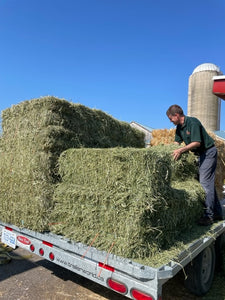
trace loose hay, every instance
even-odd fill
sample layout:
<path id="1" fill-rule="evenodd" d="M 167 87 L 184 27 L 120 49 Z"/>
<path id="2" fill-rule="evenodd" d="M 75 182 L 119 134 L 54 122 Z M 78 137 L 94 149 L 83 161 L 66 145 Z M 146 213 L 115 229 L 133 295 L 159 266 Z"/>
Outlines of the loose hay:
<path id="1" fill-rule="evenodd" d="M 25 101 L 2 112 L 2 124 L 3 134 L 1 140 L 0 173 L 0 220 L 39 231 L 48 230 L 48 225 L 51 221 L 48 216 L 53 207 L 52 199 L 55 185 L 59 179 L 57 167 L 57 161 L 61 152 L 68 148 L 89 147 L 98 147 L 102 148 L 119 146 L 124 147 L 130 146 L 135 147 L 144 147 L 144 135 L 131 127 L 128 123 L 118 121 L 99 110 L 93 110 L 82 105 L 78 104 L 74 104 L 64 100 L 53 97 L 44 97 L 44 98 Z"/>
<path id="2" fill-rule="evenodd" d="M 141 258 L 149 256 L 155 253 L 160 249 L 164 249 L 172 245 L 182 231 L 190 229 L 201 212 L 204 193 L 198 182 L 194 178 L 196 171 L 195 165 L 191 165 L 191 172 L 187 171 L 186 161 L 193 162 L 189 155 L 184 155 L 182 159 L 175 163 L 172 158 L 171 153 L 175 146 L 159 146 L 148 149 L 119 148 L 109 149 L 70 149 L 62 153 L 59 160 L 59 168 L 62 179 L 54 194 L 55 208 L 52 215 L 52 219 L 55 224 L 50 228 L 53 232 L 62 234 L 74 240 L 89 244 L 98 232 L 99 235 L 93 246 L 107 251 L 114 241 L 113 253 L 122 256 L 132 258 Z M 183 174 L 182 179 L 179 174 Z"/>

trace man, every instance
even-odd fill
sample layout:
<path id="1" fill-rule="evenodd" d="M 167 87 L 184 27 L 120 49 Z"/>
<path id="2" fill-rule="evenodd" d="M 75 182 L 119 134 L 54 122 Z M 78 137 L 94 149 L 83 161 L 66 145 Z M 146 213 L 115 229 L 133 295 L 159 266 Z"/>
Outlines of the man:
<path id="1" fill-rule="evenodd" d="M 210 137 L 201 123 L 198 119 L 193 117 L 185 116 L 181 107 L 177 105 L 173 105 L 169 107 L 166 113 L 171 122 L 176 126 L 175 143 L 180 144 L 184 142 L 186 145 L 175 150 L 174 149 L 173 155 L 174 159 L 178 160 L 183 153 L 186 152 L 191 151 L 198 155 L 199 165 L 199 180 L 206 194 L 205 202 L 204 207 L 204 215 L 199 219 L 198 224 L 201 225 L 210 225 L 216 220 L 222 220 L 222 209 L 219 202 L 216 191 L 215 186 L 215 172 L 217 161 L 217 150 L 214 144 L 214 140 Z"/>

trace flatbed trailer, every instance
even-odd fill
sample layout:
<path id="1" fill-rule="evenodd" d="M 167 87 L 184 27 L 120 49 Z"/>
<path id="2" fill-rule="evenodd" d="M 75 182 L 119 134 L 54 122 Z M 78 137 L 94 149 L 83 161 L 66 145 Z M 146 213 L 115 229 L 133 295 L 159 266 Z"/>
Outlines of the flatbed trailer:
<path id="1" fill-rule="evenodd" d="M 192 242 L 173 260 L 156 268 L 138 263 L 126 258 L 120 257 L 105 251 L 101 251 L 93 247 L 72 241 L 62 236 L 56 235 L 50 232 L 42 233 L 37 232 L 24 228 L 20 228 L 0 221 L 0 227 L 1 241 L 5 244 L 13 248 L 20 247 L 73 272 L 97 283 L 131 299 L 140 300 L 162 300 L 162 292 L 163 284 L 173 277 L 182 269 L 187 277 L 185 286 L 193 293 L 197 295 L 204 295 L 209 289 L 213 279 L 216 261 L 217 260 L 221 261 L 221 255 L 223 254 L 224 242 L 225 222 L 221 221 L 214 225 L 207 235 Z"/>

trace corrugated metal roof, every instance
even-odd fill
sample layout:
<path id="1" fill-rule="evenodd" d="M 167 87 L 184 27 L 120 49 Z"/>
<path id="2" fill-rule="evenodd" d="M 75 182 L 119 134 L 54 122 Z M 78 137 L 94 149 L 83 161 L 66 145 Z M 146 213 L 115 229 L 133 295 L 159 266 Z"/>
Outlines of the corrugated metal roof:
<path id="1" fill-rule="evenodd" d="M 220 74 L 222 74 L 222 72 L 221 72 L 219 67 L 217 65 L 210 63 L 204 63 L 200 65 L 195 68 L 192 74 L 203 71 L 215 71 L 219 73 Z"/>
<path id="2" fill-rule="evenodd" d="M 150 131 L 153 131 L 155 129 L 144 125 L 141 125 L 141 126 Z"/>
<path id="3" fill-rule="evenodd" d="M 155 129 L 150 127 L 149 127 L 142 124 L 138 123 L 134 121 L 133 120 L 130 124 L 134 123 L 139 126 L 151 132 Z"/>
<path id="4" fill-rule="evenodd" d="M 214 131 L 215 135 L 219 137 L 220 138 L 225 140 L 225 131 Z"/>

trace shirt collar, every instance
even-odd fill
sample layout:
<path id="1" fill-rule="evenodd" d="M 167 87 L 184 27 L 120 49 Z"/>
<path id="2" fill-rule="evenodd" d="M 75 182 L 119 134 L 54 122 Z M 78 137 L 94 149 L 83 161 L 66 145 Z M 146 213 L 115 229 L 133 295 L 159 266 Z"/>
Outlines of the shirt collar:
<path id="1" fill-rule="evenodd" d="M 183 129 L 186 125 L 187 121 L 187 117 L 185 115 L 184 120 L 183 126 L 182 124 L 181 126 Z"/>

